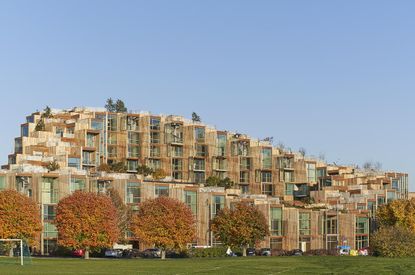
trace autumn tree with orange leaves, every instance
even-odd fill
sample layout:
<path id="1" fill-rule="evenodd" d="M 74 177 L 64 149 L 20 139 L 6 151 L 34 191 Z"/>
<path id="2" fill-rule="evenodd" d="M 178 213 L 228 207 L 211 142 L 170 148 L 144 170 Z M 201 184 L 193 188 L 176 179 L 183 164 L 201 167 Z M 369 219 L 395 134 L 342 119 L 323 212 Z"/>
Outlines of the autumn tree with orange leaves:
<path id="1" fill-rule="evenodd" d="M 89 259 L 89 252 L 98 249 L 112 246 L 117 240 L 119 233 L 116 209 L 111 200 L 108 196 L 80 191 L 76 191 L 71 195 L 61 200 L 57 207 L 56 223 L 59 235 L 58 244 L 68 248 L 85 250 L 85 259 Z"/>
<path id="2" fill-rule="evenodd" d="M 39 209 L 36 203 L 30 198 L 14 190 L 5 190 L 0 192 L 0 239 L 25 239 L 30 245 L 35 246 L 37 243 L 36 239 L 39 237 L 42 229 Z"/>
<path id="3" fill-rule="evenodd" d="M 192 242 L 195 236 L 195 223 L 191 209 L 186 205 L 178 200 L 166 197 L 161 197 L 154 199 L 145 201 L 140 204 L 138 212 L 133 217 L 131 224 L 131 230 L 136 237 L 145 243 L 152 244 L 161 249 L 161 258 L 165 260 L 165 255 L 166 249 L 183 249 L 188 243 Z"/>
<path id="4" fill-rule="evenodd" d="M 226 208 L 220 211 L 211 223 L 211 228 L 217 238 L 218 238 L 226 245 L 234 247 L 242 247 L 243 251 L 243 256 L 246 256 L 246 250 L 250 245 L 254 245 L 259 241 L 263 240 L 269 233 L 268 225 L 264 215 L 254 206 L 244 203 L 237 203 L 233 209 Z"/>

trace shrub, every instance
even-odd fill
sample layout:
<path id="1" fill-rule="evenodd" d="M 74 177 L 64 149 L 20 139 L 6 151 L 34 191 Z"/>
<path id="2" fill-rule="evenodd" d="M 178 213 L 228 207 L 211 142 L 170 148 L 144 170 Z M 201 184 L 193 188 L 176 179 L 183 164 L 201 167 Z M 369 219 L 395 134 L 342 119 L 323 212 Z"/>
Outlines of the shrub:
<path id="1" fill-rule="evenodd" d="M 410 229 L 400 226 L 386 226 L 381 228 L 371 237 L 371 249 L 373 247 L 374 255 L 378 256 L 389 257 L 410 257 L 415 256 L 415 251 L 413 248 L 415 245 L 415 235 Z"/>

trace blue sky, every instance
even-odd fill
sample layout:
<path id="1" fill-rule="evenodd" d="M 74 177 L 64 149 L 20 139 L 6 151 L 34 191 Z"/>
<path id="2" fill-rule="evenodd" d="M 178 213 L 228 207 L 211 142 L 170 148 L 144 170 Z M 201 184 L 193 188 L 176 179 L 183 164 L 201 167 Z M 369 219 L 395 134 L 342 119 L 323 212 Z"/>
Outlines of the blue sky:
<path id="1" fill-rule="evenodd" d="M 411 190 L 415 190 L 415 183 L 412 179 L 415 169 L 415 131 L 413 121 L 415 117 L 415 50 L 415 1 L 307 1 L 242 1 L 74 1 L 27 1 L 11 0 L 0 2 L 0 92 L 2 96 L 0 148 L 0 160 L 4 164 L 13 147 L 13 138 L 19 135 L 19 126 L 28 114 L 47 105 L 59 108 L 78 106 L 103 106 L 107 97 L 122 98 L 130 109 L 188 116 L 194 111 L 198 112 L 204 121 L 221 129 L 237 130 L 260 138 L 270 136 L 294 149 L 304 146 L 309 154 L 318 155 L 323 152 L 329 162 L 361 164 L 369 160 L 382 162 L 384 169 L 410 172 Z"/>

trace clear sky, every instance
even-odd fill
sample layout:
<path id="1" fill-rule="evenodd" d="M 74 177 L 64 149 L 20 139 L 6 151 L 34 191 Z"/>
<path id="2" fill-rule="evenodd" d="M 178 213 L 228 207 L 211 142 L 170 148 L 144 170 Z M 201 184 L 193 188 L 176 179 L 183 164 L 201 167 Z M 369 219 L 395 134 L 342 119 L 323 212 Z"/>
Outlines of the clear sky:
<path id="1" fill-rule="evenodd" d="M 2 0 L 0 4 L 0 90 L 2 106 L 0 110 L 0 160 L 4 164 L 13 147 L 13 138 L 19 135 L 19 126 L 28 114 L 47 105 L 57 108 L 67 108 L 75 106 L 103 106 L 107 97 L 122 98 L 129 109 L 188 116 L 195 110 L 204 121 L 221 129 L 235 130 L 260 138 L 270 136 L 294 149 L 304 147 L 312 156 L 324 153 L 328 162 L 361 164 L 369 160 L 382 162 L 384 169 L 410 172 L 411 190 L 415 190 L 415 182 L 411 179 L 415 172 L 415 131 L 413 121 L 415 117 L 415 28 L 415 1 L 348 0 L 344 1 L 291 0 L 281 1 L 222 1 L 172 0 L 164 1 L 36 1 Z"/>

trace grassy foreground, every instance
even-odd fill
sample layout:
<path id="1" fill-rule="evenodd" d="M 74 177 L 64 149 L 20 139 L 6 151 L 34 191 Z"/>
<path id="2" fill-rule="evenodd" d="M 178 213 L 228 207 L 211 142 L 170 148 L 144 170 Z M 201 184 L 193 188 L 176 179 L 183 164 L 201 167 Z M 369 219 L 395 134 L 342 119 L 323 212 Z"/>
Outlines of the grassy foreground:
<path id="1" fill-rule="evenodd" d="M 93 259 L 89 260 L 75 259 L 59 259 L 33 258 L 31 265 L 23 266 L 0 261 L 0 274 L 415 274 L 415 258 L 392 259 L 369 257 L 330 257 L 304 256 L 302 257 L 265 257 L 198 259 L 169 259 L 165 261 L 157 260 L 144 260 L 140 259 L 124 260 Z"/>

